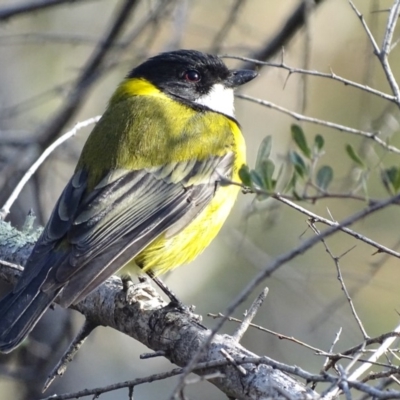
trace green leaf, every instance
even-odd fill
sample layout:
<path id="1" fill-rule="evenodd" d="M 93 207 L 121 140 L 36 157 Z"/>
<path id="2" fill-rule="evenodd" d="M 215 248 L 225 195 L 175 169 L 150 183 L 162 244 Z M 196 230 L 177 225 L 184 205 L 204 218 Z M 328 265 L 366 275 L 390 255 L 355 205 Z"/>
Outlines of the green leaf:
<path id="1" fill-rule="evenodd" d="M 304 155 L 306 157 L 310 159 L 311 157 L 311 151 L 307 143 L 306 138 L 302 129 L 299 125 L 293 124 L 292 123 L 291 128 L 292 137 L 295 142 Z"/>
<path id="2" fill-rule="evenodd" d="M 274 187 L 273 186 L 273 182 L 272 178 L 275 168 L 273 161 L 268 159 L 263 162 L 260 167 L 261 169 L 260 171 L 256 171 L 260 173 L 262 177 L 264 182 L 264 186 L 267 191 L 273 191 Z"/>
<path id="3" fill-rule="evenodd" d="M 400 169 L 396 167 L 390 167 L 392 168 L 385 169 L 382 173 L 382 180 L 384 185 L 388 190 L 388 185 L 390 184 L 396 194 L 399 191 L 400 187 Z"/>
<path id="4" fill-rule="evenodd" d="M 263 139 L 263 140 L 260 145 L 257 156 L 255 169 L 260 172 L 262 162 L 268 159 L 270 155 L 271 151 L 272 143 L 272 136 L 268 136 Z"/>
<path id="5" fill-rule="evenodd" d="M 251 183 L 252 183 L 251 186 L 255 186 L 260 189 L 265 189 L 264 181 L 263 180 L 261 176 L 257 171 L 253 170 L 250 171 Z"/>
<path id="6" fill-rule="evenodd" d="M 241 182 L 246 186 L 251 187 L 252 183 L 249 167 L 248 166 L 244 164 L 245 165 L 242 165 L 238 172 Z"/>
<path id="7" fill-rule="evenodd" d="M 318 151 L 321 151 L 323 149 L 324 145 L 324 138 L 319 134 L 318 133 L 315 137 L 314 144 Z"/>
<path id="8" fill-rule="evenodd" d="M 299 176 L 303 177 L 306 175 L 307 169 L 306 165 L 304 161 L 300 155 L 296 152 L 294 151 L 290 151 L 289 156 L 291 162 L 294 166 L 295 170 L 298 174 Z"/>
<path id="9" fill-rule="evenodd" d="M 286 186 L 284 190 L 284 192 L 286 192 L 290 191 L 290 190 L 295 188 L 297 180 L 297 174 L 295 173 L 294 172 L 291 178 Z"/>
<path id="10" fill-rule="evenodd" d="M 393 195 L 393 191 L 392 191 L 390 183 L 385 170 L 381 172 L 381 177 L 382 183 L 386 190 L 389 194 L 389 195 Z"/>
<path id="11" fill-rule="evenodd" d="M 399 191 L 400 187 L 400 169 L 398 169 L 397 172 L 397 176 L 393 183 L 393 186 L 396 193 Z"/>
<path id="12" fill-rule="evenodd" d="M 333 171 L 331 167 L 329 166 L 323 166 L 318 170 L 316 178 L 317 185 L 321 190 L 326 191 L 333 178 Z"/>
<path id="13" fill-rule="evenodd" d="M 346 151 L 350 158 L 357 164 L 362 168 L 365 168 L 365 164 L 364 163 L 354 149 L 350 144 L 347 144 L 346 147 Z"/>

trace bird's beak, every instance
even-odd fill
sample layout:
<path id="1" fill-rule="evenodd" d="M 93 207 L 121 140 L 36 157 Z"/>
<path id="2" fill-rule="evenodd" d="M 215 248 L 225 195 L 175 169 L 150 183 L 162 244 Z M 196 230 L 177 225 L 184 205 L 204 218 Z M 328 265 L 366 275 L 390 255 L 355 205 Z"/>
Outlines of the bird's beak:
<path id="1" fill-rule="evenodd" d="M 229 76 L 224 83 L 225 83 L 225 87 L 231 88 L 235 88 L 244 84 L 250 81 L 255 78 L 258 74 L 255 71 L 251 70 L 231 70 Z"/>

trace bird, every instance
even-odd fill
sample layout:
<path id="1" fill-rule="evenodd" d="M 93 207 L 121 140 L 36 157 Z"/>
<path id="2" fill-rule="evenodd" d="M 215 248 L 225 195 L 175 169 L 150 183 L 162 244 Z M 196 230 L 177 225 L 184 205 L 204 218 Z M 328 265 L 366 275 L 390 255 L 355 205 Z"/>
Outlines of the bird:
<path id="1" fill-rule="evenodd" d="M 123 274 L 137 266 L 157 281 L 159 275 L 191 261 L 207 247 L 220 230 L 234 204 L 241 187 L 230 183 L 239 181 L 239 170 L 245 163 L 245 141 L 234 113 L 234 89 L 254 79 L 258 74 L 252 70 L 232 70 L 217 56 L 194 50 L 183 49 L 158 54 L 132 69 L 115 90 L 103 115 L 93 129 L 84 145 L 74 173 L 61 194 L 42 233 L 26 263 L 23 273 L 16 285 L 0 302 L 0 352 L 7 353 L 16 348 L 28 335 L 44 313 L 56 299 L 63 308 L 76 304 L 117 271 Z"/>

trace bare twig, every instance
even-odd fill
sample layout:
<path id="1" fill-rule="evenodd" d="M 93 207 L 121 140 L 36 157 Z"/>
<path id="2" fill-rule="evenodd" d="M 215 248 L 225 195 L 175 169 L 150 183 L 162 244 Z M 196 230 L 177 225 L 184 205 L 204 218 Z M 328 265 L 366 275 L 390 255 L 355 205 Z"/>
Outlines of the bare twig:
<path id="1" fill-rule="evenodd" d="M 220 378 L 224 378 L 226 376 L 220 372 L 214 372 L 216 373 L 212 373 L 205 375 L 201 376 L 197 376 L 193 378 L 189 379 L 188 378 L 185 382 L 185 385 L 189 385 L 197 383 L 204 381 L 208 381 L 214 379 Z"/>
<path id="2" fill-rule="evenodd" d="M 247 373 L 245 369 L 241 366 L 237 364 L 233 357 L 224 349 L 221 349 L 221 353 L 228 362 L 231 365 L 242 375 L 246 375 Z"/>
<path id="3" fill-rule="evenodd" d="M 396 339 L 397 335 L 386 339 L 382 344 L 368 360 L 369 361 L 374 362 L 380 358 L 388 349 Z M 370 368 L 373 364 L 366 362 L 359 366 L 348 378 L 349 383 L 357 379 Z M 338 388 L 326 394 L 328 399 L 335 398 L 338 392 Z M 393 332 L 400 333 L 400 325 L 398 325 Z"/>
<path id="4" fill-rule="evenodd" d="M 342 329 L 341 326 L 338 332 L 337 332 L 329 350 L 329 353 L 333 353 L 333 349 L 337 342 L 339 341 L 341 333 L 342 333 Z M 326 368 L 330 359 L 328 355 L 323 365 L 322 371 L 326 371 Z"/>
<path id="5" fill-rule="evenodd" d="M 340 230 L 361 241 L 377 249 L 381 253 L 385 253 L 400 258 L 400 253 L 380 244 L 361 234 L 346 227 L 341 227 Z M 287 205 L 308 216 L 317 222 L 320 222 L 326 225 L 333 226 L 337 226 L 338 222 L 327 219 L 315 214 L 300 206 L 295 203 L 284 198 L 278 194 L 273 196 L 274 198 Z"/>
<path id="6" fill-rule="evenodd" d="M 335 263 L 337 274 L 338 279 L 340 283 L 342 289 L 350 306 L 351 311 L 358 326 L 359 327 L 364 339 L 365 340 L 370 339 L 366 332 L 364 327 L 355 309 L 354 304 L 345 284 L 341 270 L 339 260 L 343 255 L 339 257 L 334 256 L 329 247 L 324 239 L 321 239 L 321 241 L 324 246 L 326 251 Z M 312 230 L 319 236 L 320 232 L 315 225 L 314 221 L 309 223 Z"/>
<path id="7" fill-rule="evenodd" d="M 229 12 L 225 21 L 222 25 L 220 29 L 215 36 L 210 46 L 213 53 L 219 53 L 221 48 L 222 43 L 234 25 L 239 15 L 239 14 L 246 2 L 246 0 L 234 0 L 233 4 Z"/>
<path id="8" fill-rule="evenodd" d="M 381 52 L 380 51 L 379 47 L 376 42 L 373 35 L 368 26 L 363 16 L 358 10 L 354 4 L 351 0 L 348 0 L 351 7 L 356 14 L 358 18 L 359 18 L 370 41 L 374 51 L 377 55 Z"/>
<path id="9" fill-rule="evenodd" d="M 93 323 L 89 320 L 85 320 L 84 324 L 78 334 L 70 344 L 60 360 L 50 373 L 43 387 L 43 392 L 47 390 L 55 379 L 58 377 L 63 376 L 66 370 L 68 365 L 73 359 L 90 334 L 98 325 Z"/>
<path id="10" fill-rule="evenodd" d="M 263 357 L 245 357 L 241 359 L 234 358 L 233 361 L 238 365 L 250 364 L 257 365 L 267 365 L 271 367 L 285 372 L 286 373 L 295 375 L 309 382 L 329 382 L 337 386 L 343 381 L 342 378 L 327 373 L 321 374 L 312 374 L 297 366 L 291 366 L 274 360 L 265 356 Z M 91 395 L 97 395 L 115 390 L 120 388 L 133 387 L 137 385 L 171 377 L 171 376 L 182 375 L 184 370 L 181 368 L 177 368 L 168 372 L 151 375 L 147 377 L 94 389 L 88 389 L 78 392 L 61 395 L 55 395 L 48 397 L 42 400 L 64 400 Z M 351 387 L 384 400 L 389 399 L 400 399 L 400 391 L 392 390 L 382 390 L 376 389 L 364 383 L 347 379 L 347 384 Z M 230 363 L 224 359 L 213 362 L 201 363 L 196 366 L 194 370 L 205 370 L 225 366 Z M 304 393 L 305 398 L 312 398 L 312 392 L 308 393 Z M 271 389 L 276 390 L 278 389 L 271 386 Z M 269 397 L 274 396 L 271 392 Z"/>
<path id="11" fill-rule="evenodd" d="M 86 0 L 37 0 L 35 1 L 30 1 L 22 4 L 10 6 L 6 6 L 0 9 L 0 21 L 4 21 L 9 19 L 13 17 L 40 10 L 67 3 L 83 3 L 88 1 Z"/>
<path id="12" fill-rule="evenodd" d="M 283 339 L 286 340 L 290 341 L 306 348 L 314 351 L 319 354 L 324 354 L 326 353 L 322 350 L 299 340 L 293 337 L 290 337 L 286 335 L 276 332 L 264 327 L 251 323 L 250 322 L 249 326 L 258 330 L 271 334 L 281 340 Z M 216 314 L 208 313 L 207 315 L 215 319 L 224 317 L 224 315 L 220 313 Z M 240 323 L 244 322 L 242 320 L 232 317 L 228 317 L 227 320 Z"/>
<path id="13" fill-rule="evenodd" d="M 224 55 L 221 57 L 225 58 L 236 59 L 259 65 L 267 66 L 282 69 L 288 71 L 289 74 L 300 74 L 313 76 L 322 78 L 329 79 L 339 82 L 347 86 L 356 88 L 394 103 L 397 104 L 396 97 L 371 87 L 345 78 L 335 73 L 330 68 L 330 73 L 320 72 L 321 71 L 306 69 L 302 68 L 292 67 L 288 65 L 283 61 L 279 62 L 265 62 L 245 57 L 229 55 Z"/>
<path id="14" fill-rule="evenodd" d="M 391 49 L 392 41 L 394 30 L 396 26 L 400 11 L 400 1 L 396 0 L 390 10 L 388 17 L 388 21 L 386 25 L 386 29 L 385 34 L 383 40 L 381 51 L 379 54 L 379 58 L 380 60 L 387 79 L 392 90 L 396 97 L 398 102 L 400 102 L 400 89 L 391 69 L 388 58 Z"/>
<path id="15" fill-rule="evenodd" d="M 146 359 L 160 357 L 164 357 L 166 355 L 164 351 L 156 351 L 158 352 L 147 353 L 143 353 L 140 355 L 140 359 Z"/>
<path id="16" fill-rule="evenodd" d="M 382 45 L 382 49 L 379 48 L 362 14 L 358 10 L 352 1 L 349 0 L 349 3 L 355 13 L 360 20 L 366 33 L 370 40 L 374 51 L 380 62 L 389 84 L 396 98 L 397 104 L 400 105 L 400 90 L 392 71 L 388 59 L 388 55 L 390 51 L 394 29 L 396 25 L 400 10 L 400 1 L 395 1 L 389 12 L 388 21 Z"/>
<path id="17" fill-rule="evenodd" d="M 100 40 L 100 44 L 83 69 L 82 73 L 74 85 L 65 103 L 58 112 L 47 125 L 40 137 L 40 143 L 43 148 L 48 146 L 70 120 L 83 102 L 88 91 L 95 81 L 99 74 L 98 73 L 106 56 L 121 33 L 138 3 L 138 0 L 126 0 L 120 8 L 117 14 L 113 20 L 104 38 Z"/>
<path id="18" fill-rule="evenodd" d="M 20 181 L 13 191 L 9 198 L 3 206 L 0 212 L 0 219 L 4 219 L 9 212 L 12 205 L 18 197 L 23 188 L 28 181 L 45 160 L 55 149 L 67 140 L 73 136 L 81 129 L 89 125 L 96 123 L 100 118 L 100 116 L 96 116 L 76 124 L 73 129 L 64 134 L 48 147 L 32 165 L 25 174 Z"/>
<path id="19" fill-rule="evenodd" d="M 260 99 L 247 95 L 238 93 L 236 96 L 242 99 L 248 100 L 255 103 L 278 111 L 282 113 L 290 116 L 297 120 L 311 123 L 323 126 L 334 129 L 339 131 L 346 132 L 360 136 L 364 138 L 370 139 L 374 141 L 390 152 L 393 152 L 400 155 L 400 149 L 391 145 L 389 145 L 383 140 L 378 137 L 378 134 L 356 129 L 343 125 L 338 124 L 328 121 L 310 117 L 297 113 L 268 101 Z"/>
<path id="20" fill-rule="evenodd" d="M 181 368 L 176 368 L 167 372 L 155 374 L 142 378 L 138 378 L 134 380 L 122 382 L 102 387 L 91 389 L 87 389 L 76 392 L 59 395 L 53 395 L 43 399 L 44 400 L 63 400 L 79 398 L 87 396 L 98 396 L 102 394 L 124 388 L 128 388 L 137 386 L 143 384 L 165 379 L 181 374 L 183 369 Z M 204 365 L 199 365 L 199 368 L 204 368 Z M 225 360 L 225 365 L 227 362 Z"/>
<path id="21" fill-rule="evenodd" d="M 247 312 L 245 317 L 241 323 L 232 336 L 235 341 L 239 342 L 244 334 L 247 330 L 256 314 L 266 298 L 269 290 L 268 288 L 265 288 L 260 294 L 254 301 Z"/>
<path id="22" fill-rule="evenodd" d="M 312 39 L 311 32 L 310 18 L 315 5 L 314 0 L 303 0 L 302 2 L 304 5 L 304 39 L 302 59 L 302 63 L 303 69 L 308 69 L 310 61 L 311 55 L 311 43 Z M 301 113 L 305 113 L 307 108 L 308 84 L 308 76 L 303 74 L 300 79 L 300 86 L 298 91 L 299 95 L 299 102 L 300 106 L 298 108 Z"/>

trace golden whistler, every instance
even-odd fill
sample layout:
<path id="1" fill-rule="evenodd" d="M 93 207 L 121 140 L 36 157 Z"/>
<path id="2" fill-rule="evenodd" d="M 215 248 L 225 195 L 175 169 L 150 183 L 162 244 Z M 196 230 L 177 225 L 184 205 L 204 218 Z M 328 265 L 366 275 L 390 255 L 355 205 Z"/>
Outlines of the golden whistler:
<path id="1" fill-rule="evenodd" d="M 257 73 L 247 70 L 229 70 L 218 57 L 191 50 L 180 50 L 156 55 L 132 70 L 115 91 L 103 116 L 91 133 L 83 149 L 74 174 L 63 191 L 42 234 L 30 255 L 21 278 L 13 290 L 0 301 L 0 350 L 7 353 L 20 344 L 55 299 L 64 307 L 77 303 L 114 273 L 123 268 L 125 274 L 132 265 L 146 272 L 165 290 L 156 276 L 192 260 L 207 247 L 219 231 L 234 203 L 239 190 L 237 186 L 226 184 L 228 180 L 238 181 L 238 171 L 245 161 L 245 143 L 234 115 L 234 88 L 253 79 Z M 173 294 L 166 291 L 172 301 L 176 300 Z"/>

